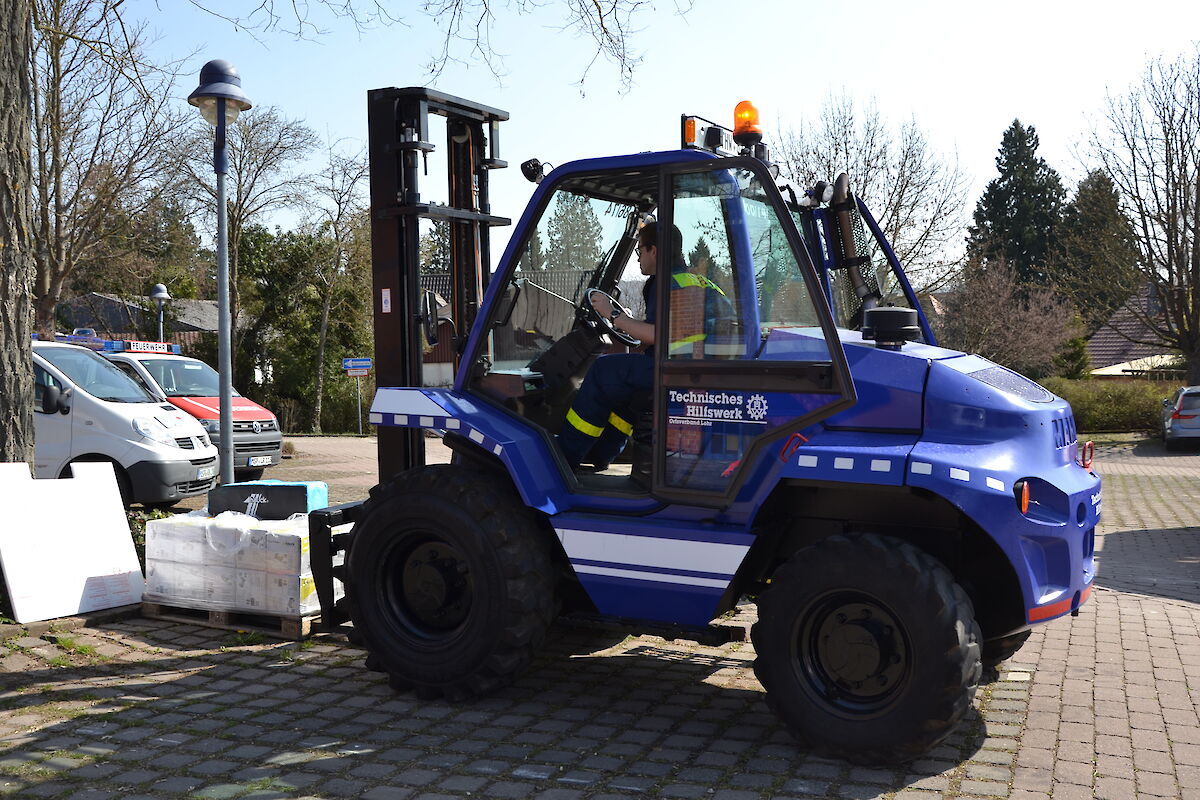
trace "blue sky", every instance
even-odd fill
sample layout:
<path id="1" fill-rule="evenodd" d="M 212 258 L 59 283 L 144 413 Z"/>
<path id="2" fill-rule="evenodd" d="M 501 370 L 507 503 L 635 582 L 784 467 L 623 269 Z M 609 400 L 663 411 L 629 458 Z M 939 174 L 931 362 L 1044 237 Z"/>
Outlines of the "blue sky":
<path id="1" fill-rule="evenodd" d="M 1063 174 L 1069 188 L 1082 176 L 1088 134 L 1102 113 L 1107 90 L 1122 95 L 1141 75 L 1148 58 L 1191 52 L 1200 33 L 1200 3 L 1144 0 L 1138 4 L 1052 0 L 993 3 L 858 0 L 842 4 L 779 0 L 742 4 L 697 0 L 684 17 L 669 0 L 640 15 L 634 47 L 644 55 L 630 91 L 622 93 L 615 68 L 598 60 L 581 91 L 578 82 L 591 56 L 590 42 L 559 31 L 558 4 L 550 0 L 530 15 L 501 10 L 492 38 L 506 72 L 498 79 L 481 63 L 452 64 L 432 83 L 425 66 L 441 46 L 441 33 L 418 10 L 406 13 L 402 24 L 358 34 L 346 23 L 325 17 L 327 33 L 310 42 L 279 33 L 251 35 L 180 0 L 133 0 L 130 10 L 147 18 L 159 37 L 152 51 L 157 57 L 190 57 L 189 78 L 178 88 L 182 104 L 205 60 L 224 57 L 240 69 L 245 90 L 256 105 L 275 105 L 328 138 L 366 141 L 366 91 L 377 87 L 424 85 L 507 110 L 512 119 L 501 127 L 502 154 L 512 167 L 492 174 L 493 213 L 517 218 L 533 190 L 515 167 L 532 156 L 555 165 L 577 158 L 678 147 L 680 113 L 691 113 L 726 123 L 739 99 L 753 99 L 769 128 L 814 118 L 830 92 L 875 102 L 888 121 L 916 120 L 936 151 L 957 160 L 972 181 L 967 212 L 994 173 L 994 160 L 1002 132 L 1015 117 L 1038 128 L 1042 155 Z M 441 175 L 431 166 L 432 200 L 441 197 Z M 212 0 L 209 7 L 240 7 L 238 0 Z"/>

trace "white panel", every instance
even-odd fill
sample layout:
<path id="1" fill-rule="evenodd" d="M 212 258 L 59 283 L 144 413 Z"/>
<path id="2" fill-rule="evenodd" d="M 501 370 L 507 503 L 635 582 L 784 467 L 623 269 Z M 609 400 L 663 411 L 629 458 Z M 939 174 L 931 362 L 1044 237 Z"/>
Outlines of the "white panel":
<path id="1" fill-rule="evenodd" d="M 850 470 L 854 468 L 854 458 L 840 457 L 834 459 L 834 469 L 841 470 Z"/>
<path id="2" fill-rule="evenodd" d="M 891 462 L 887 460 L 876 459 L 871 461 L 871 471 L 878 472 L 889 472 L 891 468 Z"/>
<path id="3" fill-rule="evenodd" d="M 432 417 L 421 416 L 418 424 L 422 427 L 431 427 L 434 425 L 434 421 Z"/>
<path id="4" fill-rule="evenodd" d="M 987 486 L 992 489 L 999 491 L 1004 491 L 1005 486 L 1003 481 L 989 476 L 986 480 Z"/>
<path id="5" fill-rule="evenodd" d="M 0 507 L 5 511 L 0 528 L 0 558 L 15 618 L 20 624 L 141 602 L 144 583 L 113 469 L 109 462 L 72 464 L 72 478 L 32 480 L 26 464 L 4 465 L 0 473 Z"/>
<path id="6" fill-rule="evenodd" d="M 955 468 L 950 468 L 949 472 L 950 478 L 962 481 L 970 481 L 970 473 L 966 470 Z"/>
<path id="7" fill-rule="evenodd" d="M 749 548 L 739 545 L 573 530 L 560 530 L 559 534 L 569 558 L 715 573 L 733 576 Z"/>
<path id="8" fill-rule="evenodd" d="M 373 412 L 369 414 L 369 423 L 374 424 L 383 424 L 383 413 L 377 413 Z"/>
<path id="9" fill-rule="evenodd" d="M 456 430 L 460 428 L 461 422 L 456 418 L 449 418 L 446 422 L 446 428 L 449 430 Z"/>
<path id="10" fill-rule="evenodd" d="M 493 453 L 496 455 L 501 455 L 503 451 L 502 445 L 498 444 L 493 447 Z"/>
<path id="11" fill-rule="evenodd" d="M 924 462 L 913 462 L 911 465 L 911 471 L 916 474 L 930 475 L 932 471 L 932 465 Z"/>
<path id="12" fill-rule="evenodd" d="M 377 390 L 371 409 L 372 412 L 414 415 L 447 416 L 448 412 L 421 392 L 414 389 L 381 388 Z"/>
<path id="13" fill-rule="evenodd" d="M 798 459 L 798 466 L 803 467 L 816 467 L 818 464 L 818 457 L 810 455 L 801 455 Z"/>
<path id="14" fill-rule="evenodd" d="M 482 443 L 485 438 L 483 434 L 476 430 L 472 429 L 468 435 L 470 439 L 478 443 Z"/>

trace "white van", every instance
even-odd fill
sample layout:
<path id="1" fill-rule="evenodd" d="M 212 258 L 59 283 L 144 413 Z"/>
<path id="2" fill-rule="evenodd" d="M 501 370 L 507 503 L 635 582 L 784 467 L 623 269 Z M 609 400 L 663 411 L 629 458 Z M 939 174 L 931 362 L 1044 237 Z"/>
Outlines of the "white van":
<path id="1" fill-rule="evenodd" d="M 217 483 L 217 451 L 196 418 L 155 397 L 109 361 L 84 346 L 56 342 L 33 341 L 33 356 L 35 379 L 35 475 L 39 478 L 60 478 L 69 474 L 68 465 L 77 461 L 106 461 L 112 463 L 125 505 L 138 503 L 153 507 L 167 507 L 186 497 L 207 493 Z"/>

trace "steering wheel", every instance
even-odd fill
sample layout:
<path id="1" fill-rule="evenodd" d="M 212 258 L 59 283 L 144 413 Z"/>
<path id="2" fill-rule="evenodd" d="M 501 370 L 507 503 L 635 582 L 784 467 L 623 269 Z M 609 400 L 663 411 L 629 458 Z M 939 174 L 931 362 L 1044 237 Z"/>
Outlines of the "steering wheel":
<path id="1" fill-rule="evenodd" d="M 589 328 L 597 332 L 610 334 L 617 339 L 630 346 L 635 347 L 641 344 L 640 340 L 626 333 L 615 328 L 611 319 L 598 313 L 592 305 L 592 298 L 595 293 L 607 298 L 615 310 L 622 316 L 628 316 L 628 311 L 612 296 L 597 288 L 590 288 L 585 295 L 585 306 L 586 316 L 585 320 Z"/>

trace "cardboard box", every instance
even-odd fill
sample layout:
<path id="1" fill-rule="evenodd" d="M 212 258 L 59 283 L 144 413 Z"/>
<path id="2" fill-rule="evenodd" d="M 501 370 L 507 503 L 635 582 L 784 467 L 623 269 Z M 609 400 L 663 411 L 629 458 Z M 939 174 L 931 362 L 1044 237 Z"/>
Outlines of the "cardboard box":
<path id="1" fill-rule="evenodd" d="M 311 574 L 307 515 L 276 521 L 255 519 L 243 514 L 228 512 L 213 518 L 194 514 L 149 521 L 146 528 L 147 576 L 145 599 L 155 602 L 204 609 L 283 615 L 306 615 L 320 611 Z M 345 590 L 335 581 L 335 595 L 340 598 Z"/>
<path id="2" fill-rule="evenodd" d="M 295 514 L 306 514 L 311 511 L 328 506 L 328 485 L 319 481 L 291 482 L 272 480 L 227 484 L 213 489 L 208 496 L 208 512 L 215 516 L 228 511 L 234 511 L 263 520 L 284 520 Z"/>

